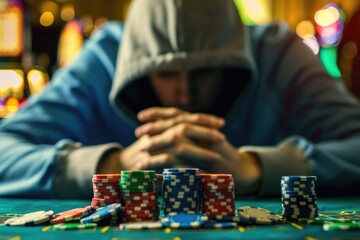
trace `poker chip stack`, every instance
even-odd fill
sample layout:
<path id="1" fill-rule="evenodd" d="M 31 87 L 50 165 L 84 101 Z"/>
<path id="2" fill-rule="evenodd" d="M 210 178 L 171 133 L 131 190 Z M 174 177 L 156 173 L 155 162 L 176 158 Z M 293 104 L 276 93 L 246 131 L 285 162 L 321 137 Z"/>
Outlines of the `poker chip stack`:
<path id="1" fill-rule="evenodd" d="M 315 186 L 316 176 L 283 176 L 281 180 L 282 202 L 282 215 L 284 220 L 295 220 L 306 218 L 314 218 L 318 216 L 317 198 L 315 190 Z"/>
<path id="2" fill-rule="evenodd" d="M 120 203 L 122 198 L 119 186 L 120 176 L 120 174 L 94 174 L 92 180 L 94 197 L 92 199 L 91 206 L 96 209 L 103 207 L 110 204 L 116 203 Z"/>
<path id="3" fill-rule="evenodd" d="M 199 182 L 199 170 L 196 168 L 168 168 L 163 170 L 163 184 L 162 188 L 163 196 L 163 202 L 164 214 L 180 212 L 187 213 L 197 213 L 199 210 L 200 185 Z"/>
<path id="4" fill-rule="evenodd" d="M 122 193 L 125 206 L 122 209 L 122 222 L 134 222 L 151 221 L 159 219 L 159 208 L 157 199 L 157 195 L 154 186 L 154 182 L 157 178 L 157 176 L 153 170 L 144 171 L 138 170 L 140 171 L 121 171 L 121 180 L 119 183 L 120 188 Z"/>
<path id="5" fill-rule="evenodd" d="M 231 174 L 200 174 L 201 187 L 202 191 L 202 210 L 203 214 L 210 216 L 235 216 L 235 185 Z"/>

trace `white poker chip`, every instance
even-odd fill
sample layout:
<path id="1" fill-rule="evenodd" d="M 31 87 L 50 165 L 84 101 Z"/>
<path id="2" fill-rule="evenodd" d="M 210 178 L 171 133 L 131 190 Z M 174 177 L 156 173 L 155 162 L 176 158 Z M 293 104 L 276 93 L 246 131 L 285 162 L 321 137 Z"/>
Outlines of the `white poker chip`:
<path id="1" fill-rule="evenodd" d="M 279 218 L 272 212 L 266 209 L 258 207 L 248 206 L 242 206 L 244 207 L 239 207 L 237 211 L 239 216 L 250 223 L 263 225 L 274 224 L 278 221 Z"/>
<path id="2" fill-rule="evenodd" d="M 55 216 L 53 211 L 35 211 L 37 212 L 33 212 L 25 214 L 23 216 L 11 218 L 5 221 L 4 225 L 15 226 L 29 226 L 38 225 L 44 223 L 48 221 Z"/>
<path id="3" fill-rule="evenodd" d="M 155 229 L 159 229 L 163 228 L 162 222 L 152 222 L 142 221 L 144 222 L 140 222 L 124 223 L 119 225 L 119 229 L 122 230 L 140 230 Z"/>

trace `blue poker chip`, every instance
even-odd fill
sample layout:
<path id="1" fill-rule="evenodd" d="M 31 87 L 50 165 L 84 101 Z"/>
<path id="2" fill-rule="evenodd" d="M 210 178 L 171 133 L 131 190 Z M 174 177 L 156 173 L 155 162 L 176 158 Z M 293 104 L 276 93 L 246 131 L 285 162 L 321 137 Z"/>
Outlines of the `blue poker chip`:
<path id="1" fill-rule="evenodd" d="M 205 215 L 193 213 L 185 213 L 181 212 L 177 213 L 173 212 L 173 213 L 166 214 L 162 220 L 162 225 L 165 227 L 180 229 L 198 228 L 202 226 L 207 220 L 208 222 L 208 217 Z"/>
<path id="2" fill-rule="evenodd" d="M 100 222 L 109 221 L 113 218 L 117 218 L 121 211 L 121 204 L 115 203 L 113 204 L 111 204 L 98 209 L 92 214 L 87 217 L 81 219 L 80 222 L 83 223 L 96 223 Z"/>
<path id="3" fill-rule="evenodd" d="M 281 180 L 284 181 L 313 181 L 317 180 L 317 177 L 315 176 L 282 176 Z"/>
<path id="4" fill-rule="evenodd" d="M 224 229 L 235 228 L 237 227 L 237 223 L 235 222 L 221 222 L 211 221 L 207 221 L 200 227 L 207 229 Z"/>
<path id="5" fill-rule="evenodd" d="M 198 173 L 199 171 L 199 169 L 197 168 L 165 168 L 163 171 L 163 172 L 168 173 L 168 172 L 171 173 Z"/>

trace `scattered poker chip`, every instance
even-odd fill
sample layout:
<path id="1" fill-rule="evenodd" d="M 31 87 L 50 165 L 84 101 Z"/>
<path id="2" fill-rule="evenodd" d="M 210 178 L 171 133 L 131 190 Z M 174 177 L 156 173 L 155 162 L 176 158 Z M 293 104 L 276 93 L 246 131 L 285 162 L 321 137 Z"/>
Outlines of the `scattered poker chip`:
<path id="1" fill-rule="evenodd" d="M 158 221 L 156 222 L 151 221 L 147 222 L 142 222 L 124 223 L 119 225 L 119 229 L 122 230 L 140 230 L 155 229 L 159 229 L 163 228 L 163 226 L 162 222 Z"/>
<path id="2" fill-rule="evenodd" d="M 235 228 L 237 227 L 237 223 L 233 222 L 219 222 L 211 221 L 207 221 L 200 227 L 207 229 L 224 229 Z"/>
<path id="3" fill-rule="evenodd" d="M 53 225 L 53 229 L 56 230 L 71 230 L 88 229 L 92 229 L 97 227 L 97 224 L 95 223 L 88 223 L 84 224 L 78 223 L 63 223 L 59 224 Z"/>
<path id="4" fill-rule="evenodd" d="M 85 223 L 97 223 L 101 221 L 108 221 L 119 214 L 120 214 L 121 210 L 121 204 L 113 203 L 115 204 L 111 204 L 98 209 L 92 214 L 86 217 L 81 219 L 80 222 L 84 224 Z"/>
<path id="5" fill-rule="evenodd" d="M 74 219 L 82 217 L 87 215 L 91 212 L 91 208 L 87 207 L 83 208 L 77 208 L 65 211 L 58 214 L 56 214 L 55 218 L 51 219 L 50 222 L 52 224 L 57 224 L 66 222 L 74 220 Z"/>
<path id="6" fill-rule="evenodd" d="M 175 213 L 170 213 L 164 216 L 162 220 L 162 225 L 165 227 L 181 229 L 195 228 L 199 228 L 201 226 L 207 221 L 208 221 L 208 217 L 205 215 L 199 214 L 181 213 L 177 213 L 173 212 Z"/>
<path id="7" fill-rule="evenodd" d="M 297 221 L 301 223 L 316 225 L 321 225 L 327 223 L 354 223 L 359 220 L 354 220 L 354 218 L 349 219 L 341 218 L 299 218 Z"/>
<path id="8" fill-rule="evenodd" d="M 239 216 L 240 217 L 251 223 L 256 224 L 264 225 L 267 224 L 273 224 L 277 222 L 278 218 L 275 214 L 270 211 L 263 208 L 256 207 L 250 206 L 242 206 L 244 207 L 239 207 L 237 211 Z"/>
<path id="9" fill-rule="evenodd" d="M 52 211 L 38 211 L 34 212 L 28 213 L 18 217 L 14 217 L 9 219 L 4 222 L 5 225 L 14 226 L 30 226 L 39 225 L 49 221 L 54 215 L 54 212 Z"/>
<path id="10" fill-rule="evenodd" d="M 325 223 L 323 226 L 323 230 L 328 231 L 353 231 L 351 230 L 359 231 L 360 229 L 360 222 L 356 222 L 352 223 Z"/>
<path id="11" fill-rule="evenodd" d="M 249 222 L 243 219 L 238 216 L 224 215 L 211 215 L 213 216 L 209 216 L 210 221 L 211 220 L 214 220 L 220 222 L 234 222 L 240 224 L 249 224 Z"/>

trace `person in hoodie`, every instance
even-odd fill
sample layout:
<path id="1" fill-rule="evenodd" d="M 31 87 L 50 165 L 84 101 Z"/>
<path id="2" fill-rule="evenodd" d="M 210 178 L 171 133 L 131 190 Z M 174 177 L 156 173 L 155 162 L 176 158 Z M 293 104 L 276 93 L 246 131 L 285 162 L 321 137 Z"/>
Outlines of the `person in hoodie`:
<path id="1" fill-rule="evenodd" d="M 125 23 L 111 22 L 88 41 L 77 58 L 68 66 L 58 71 L 47 88 L 40 94 L 31 98 L 23 109 L 1 123 L 0 132 L 0 196 L 51 198 L 92 198 L 92 175 L 98 173 L 118 173 L 122 170 L 153 169 L 160 170 L 169 167 L 198 167 L 202 172 L 219 173 L 232 173 L 236 183 L 236 192 L 243 195 L 252 194 L 262 196 L 280 195 L 280 178 L 284 175 L 317 175 L 317 192 L 335 194 L 354 193 L 353 187 L 360 184 L 360 104 L 345 88 L 341 80 L 332 78 L 326 73 L 319 60 L 302 42 L 298 37 L 283 24 L 274 23 L 262 26 L 245 27 L 232 0 L 133 0 Z"/>

